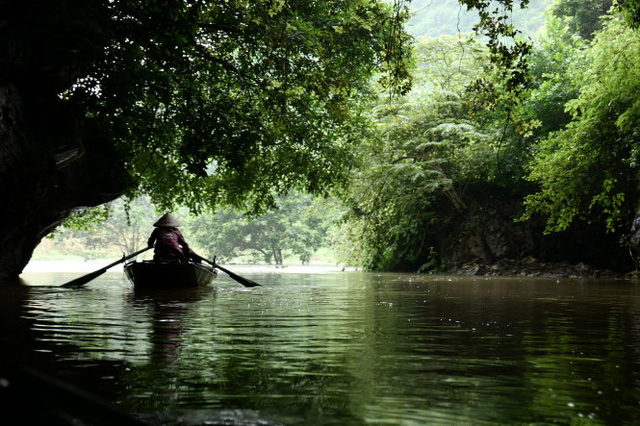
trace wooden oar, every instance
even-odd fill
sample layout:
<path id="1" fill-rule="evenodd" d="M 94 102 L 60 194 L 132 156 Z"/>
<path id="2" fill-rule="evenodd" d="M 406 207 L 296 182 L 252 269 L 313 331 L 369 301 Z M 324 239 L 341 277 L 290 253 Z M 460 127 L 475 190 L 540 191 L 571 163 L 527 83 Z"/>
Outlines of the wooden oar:
<path id="1" fill-rule="evenodd" d="M 216 268 L 220 269 L 232 278 L 241 284 L 246 287 L 252 287 L 261 286 L 261 285 L 249 279 L 240 276 L 230 271 L 216 263 L 214 257 L 214 261 L 211 261 L 196 254 L 192 252 L 190 256 L 194 258 L 207 263 Z"/>
<path id="2" fill-rule="evenodd" d="M 153 247 L 147 247 L 127 256 L 123 256 L 121 259 L 106 266 L 100 269 L 73 280 L 61 285 L 61 287 L 70 288 L 78 288 L 82 286 L 103 274 L 110 268 L 116 265 L 124 262 L 129 259 L 134 257 L 146 251 L 151 249 Z"/>

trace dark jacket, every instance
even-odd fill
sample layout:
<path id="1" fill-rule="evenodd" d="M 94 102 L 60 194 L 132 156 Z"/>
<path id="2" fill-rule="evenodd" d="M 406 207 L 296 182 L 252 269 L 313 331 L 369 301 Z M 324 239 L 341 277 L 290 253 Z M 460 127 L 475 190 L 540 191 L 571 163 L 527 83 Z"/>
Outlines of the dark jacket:
<path id="1" fill-rule="evenodd" d="M 187 255 L 190 251 L 189 247 L 180 231 L 176 228 L 170 227 L 156 227 L 152 233 L 148 241 L 148 246 L 151 247 L 155 246 L 154 254 L 154 259 L 171 260 L 185 260 Z"/>

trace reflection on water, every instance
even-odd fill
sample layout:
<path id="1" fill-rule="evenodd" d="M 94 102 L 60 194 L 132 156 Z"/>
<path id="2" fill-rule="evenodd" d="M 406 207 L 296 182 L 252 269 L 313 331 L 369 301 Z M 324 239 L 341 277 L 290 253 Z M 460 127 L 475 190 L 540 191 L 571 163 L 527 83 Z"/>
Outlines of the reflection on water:
<path id="1" fill-rule="evenodd" d="M 640 357 L 640 287 L 629 281 L 480 279 L 347 272 L 319 274 L 246 274 L 264 286 L 247 289 L 220 275 L 213 288 L 139 293 L 132 290 L 119 274 L 107 274 L 79 291 L 42 286 L 2 290 L 2 347 L 15 347 L 8 361 L 30 364 L 95 393 L 149 424 L 170 425 L 231 424 L 413 424 L 578 423 L 592 420 L 616 424 L 640 421 Z"/>

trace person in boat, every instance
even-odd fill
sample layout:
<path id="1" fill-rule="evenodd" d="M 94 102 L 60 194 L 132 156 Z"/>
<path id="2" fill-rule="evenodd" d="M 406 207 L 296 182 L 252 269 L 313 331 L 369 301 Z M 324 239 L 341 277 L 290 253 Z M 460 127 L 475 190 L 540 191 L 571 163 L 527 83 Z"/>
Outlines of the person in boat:
<path id="1" fill-rule="evenodd" d="M 148 247 L 155 247 L 154 256 L 154 261 L 186 262 L 192 251 L 178 228 L 181 224 L 178 219 L 169 213 L 167 213 L 152 225 L 155 227 L 148 241 Z"/>

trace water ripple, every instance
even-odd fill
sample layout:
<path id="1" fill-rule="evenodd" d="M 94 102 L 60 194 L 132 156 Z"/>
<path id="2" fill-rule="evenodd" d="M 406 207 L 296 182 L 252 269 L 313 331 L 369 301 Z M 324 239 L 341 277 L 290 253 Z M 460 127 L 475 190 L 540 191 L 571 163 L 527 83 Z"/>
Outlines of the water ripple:
<path id="1" fill-rule="evenodd" d="M 555 280 L 466 280 L 458 278 L 391 274 L 263 274 L 250 277 L 264 286 L 248 290 L 221 276 L 213 290 L 138 293 L 112 276 L 77 291 L 38 287 L 4 297 L 9 303 L 2 314 L 5 344 L 14 344 L 11 327 L 20 329 L 30 351 L 51 356 L 54 371 L 69 378 L 95 376 L 95 389 L 100 389 L 122 408 L 153 424 L 171 425 L 232 424 L 457 424 L 574 423 L 588 420 L 606 423 L 631 423 L 639 418 L 637 390 L 640 384 L 640 292 L 637 285 L 604 282 L 568 281 L 562 286 Z"/>

